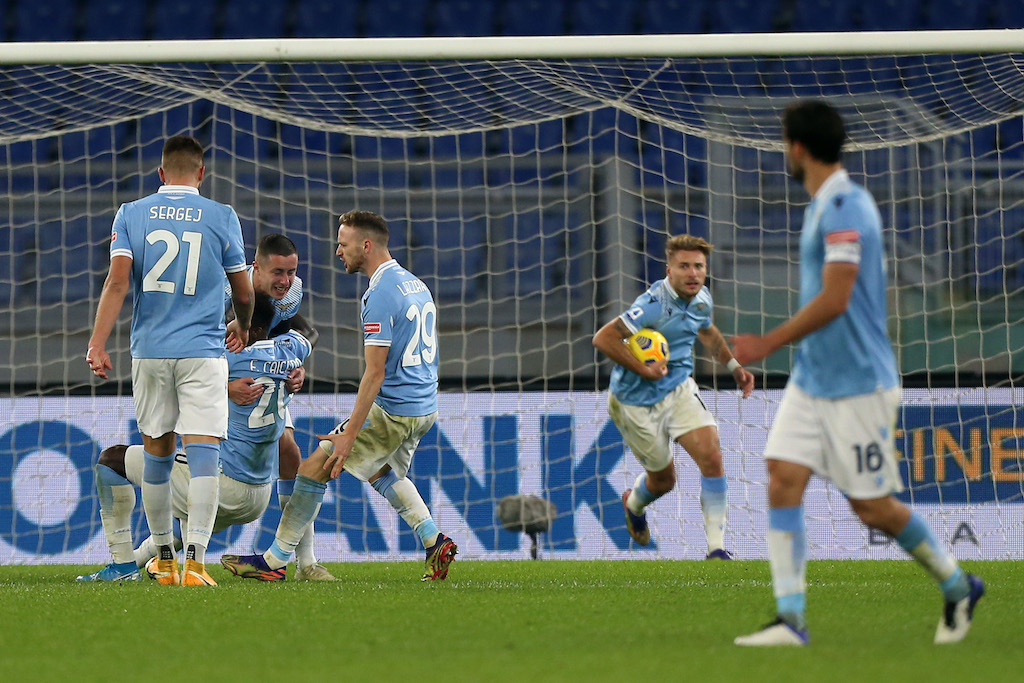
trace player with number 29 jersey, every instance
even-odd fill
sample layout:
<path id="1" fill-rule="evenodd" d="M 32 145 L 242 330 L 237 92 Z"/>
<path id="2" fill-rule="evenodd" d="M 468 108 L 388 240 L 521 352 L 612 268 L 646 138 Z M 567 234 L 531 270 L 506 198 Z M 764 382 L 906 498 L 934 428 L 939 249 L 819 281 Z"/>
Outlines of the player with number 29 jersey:
<path id="1" fill-rule="evenodd" d="M 110 255 L 132 257 L 132 280 L 135 284 L 131 338 L 131 353 L 134 358 L 215 358 L 224 356 L 224 274 L 242 271 L 246 268 L 239 218 L 231 207 L 201 196 L 197 188 L 183 185 L 163 185 L 157 193 L 121 206 L 113 222 Z M 218 268 L 200 267 L 201 263 L 217 263 Z M 185 307 L 192 313 L 183 316 Z"/>
<path id="2" fill-rule="evenodd" d="M 393 259 L 382 264 L 373 275 L 362 299 L 362 320 L 365 346 L 392 346 L 387 356 L 384 380 L 376 401 L 388 414 L 406 417 L 425 416 L 437 411 L 438 350 L 436 308 L 431 294 L 424 283 Z"/>

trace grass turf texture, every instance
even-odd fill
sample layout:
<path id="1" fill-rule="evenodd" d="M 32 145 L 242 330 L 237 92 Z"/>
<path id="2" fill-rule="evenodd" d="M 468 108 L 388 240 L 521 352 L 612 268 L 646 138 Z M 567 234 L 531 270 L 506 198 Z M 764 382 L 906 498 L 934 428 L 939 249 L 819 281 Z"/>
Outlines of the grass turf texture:
<path id="1" fill-rule="evenodd" d="M 92 567 L 46 566 L 0 566 L 0 600 L 4 617 L 0 632 L 0 680 L 140 680 L 169 677 L 180 680 L 310 680 L 317 677 L 353 680 L 544 681 L 702 680 L 871 681 L 1018 680 L 1024 665 L 1021 631 L 1024 626 L 1024 570 L 1016 562 L 968 562 L 964 567 L 986 579 L 988 592 L 981 602 L 972 631 L 963 644 L 938 647 L 931 642 L 942 605 L 938 589 L 913 561 L 811 562 L 809 568 L 809 620 L 813 645 L 806 649 L 744 649 L 731 645 L 734 636 L 755 630 L 774 615 L 767 562 L 578 561 L 458 562 L 446 582 L 420 583 L 422 565 L 413 563 L 358 563 L 329 566 L 340 583 L 264 583 L 238 579 L 217 566 L 209 571 L 220 584 L 216 589 L 162 587 L 149 580 L 127 584 L 76 584 L 73 577 Z"/>

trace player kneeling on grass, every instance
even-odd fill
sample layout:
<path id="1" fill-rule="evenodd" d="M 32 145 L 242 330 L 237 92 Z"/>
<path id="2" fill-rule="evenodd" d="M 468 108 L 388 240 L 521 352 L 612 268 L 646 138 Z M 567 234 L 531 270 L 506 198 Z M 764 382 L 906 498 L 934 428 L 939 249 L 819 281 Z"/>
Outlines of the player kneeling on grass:
<path id="1" fill-rule="evenodd" d="M 256 520 L 264 513 L 271 495 L 273 471 L 278 459 L 278 443 L 285 426 L 285 409 L 291 398 L 285 387 L 289 372 L 303 363 L 311 352 L 311 344 L 301 335 L 293 330 L 271 340 L 265 339 L 274 313 L 273 299 L 257 293 L 250 331 L 250 346 L 237 353 L 227 352 L 229 378 L 254 375 L 266 388 L 260 401 L 252 407 L 229 403 L 228 435 L 220 450 L 220 491 L 213 531 Z M 113 562 L 95 573 L 78 577 L 78 581 L 127 581 L 141 579 L 139 568 L 145 566 L 149 575 L 163 584 L 216 585 L 203 566 L 186 563 L 185 571 L 178 575 L 176 560 L 156 560 L 158 548 L 150 536 L 133 552 L 130 518 L 136 503 L 135 487 L 143 482 L 144 454 L 142 446 L 116 445 L 103 450 L 96 466 L 96 483 L 101 505 L 101 519 Z M 172 505 L 175 518 L 187 518 L 189 469 L 183 454 L 175 457 L 171 475 Z M 180 548 L 180 539 L 175 539 L 175 546 Z"/>
<path id="2" fill-rule="evenodd" d="M 329 480 L 338 477 L 343 469 L 381 493 L 421 540 L 426 552 L 426 570 L 422 580 L 444 580 L 457 552 L 457 545 L 438 529 L 413 482 L 407 476 L 416 447 L 437 419 L 437 309 L 426 285 L 392 258 L 388 249 L 389 229 L 383 217 L 368 211 L 352 211 L 341 216 L 336 253 L 350 275 L 360 271 L 369 277 L 369 286 L 361 301 L 365 367 L 351 414 L 328 435 L 323 435 L 318 448 L 299 466 L 294 491 L 282 515 L 273 544 L 263 555 L 223 556 L 220 564 L 238 576 L 268 581 L 281 580 L 286 565 L 305 530 L 319 510 Z"/>
<path id="3" fill-rule="evenodd" d="M 732 559 L 723 546 L 727 507 L 726 495 L 727 487 L 715 419 L 701 400 L 692 374 L 694 342 L 698 337 L 720 363 L 727 365 L 746 398 L 754 387 L 754 377 L 734 360 L 722 334 L 712 323 L 712 298 L 706 286 L 707 260 L 713 247 L 701 238 L 685 235 L 670 238 L 666 246 L 666 278 L 653 284 L 625 313 L 602 327 L 593 338 L 593 345 L 618 364 L 612 371 L 608 412 L 628 445 L 646 471 L 638 477 L 632 490 L 623 495 L 627 529 L 635 542 L 646 546 L 651 539 L 644 509 L 674 488 L 676 479 L 670 443 L 677 441 L 696 463 L 701 473 L 700 502 L 705 522 L 708 559 Z M 637 359 L 623 342 L 643 328 L 658 330 L 666 339 L 669 349 L 668 360 L 646 364 Z"/>

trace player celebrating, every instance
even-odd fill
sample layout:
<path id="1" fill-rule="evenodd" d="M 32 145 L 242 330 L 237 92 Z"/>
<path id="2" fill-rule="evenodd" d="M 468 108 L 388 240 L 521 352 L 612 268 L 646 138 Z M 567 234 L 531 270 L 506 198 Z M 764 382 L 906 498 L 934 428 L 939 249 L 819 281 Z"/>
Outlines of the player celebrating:
<path id="1" fill-rule="evenodd" d="M 263 555 L 223 556 L 220 563 L 237 576 L 268 581 L 283 580 L 286 564 L 306 526 L 314 519 L 321 504 L 328 480 L 336 478 L 343 468 L 381 493 L 416 533 L 426 549 L 426 570 L 423 580 L 444 580 L 457 552 L 456 544 L 438 529 L 413 482 L 406 477 L 418 442 L 436 422 L 438 349 L 436 307 L 427 286 L 393 260 L 388 249 L 389 229 L 383 217 L 369 211 L 351 211 L 341 216 L 336 253 L 349 273 L 363 272 L 371 279 L 362 300 L 365 368 L 350 417 L 321 438 L 320 446 L 300 465 L 293 494 L 280 521 L 274 543 Z"/>
<path id="2" fill-rule="evenodd" d="M 219 445 L 226 432 L 228 408 L 222 293 L 226 274 L 231 287 L 237 324 L 228 346 L 237 350 L 246 345 L 252 307 L 252 289 L 246 275 L 240 224 L 233 208 L 199 196 L 199 188 L 205 173 L 202 147 L 193 137 L 175 136 L 165 142 L 159 175 L 164 184 L 157 193 L 120 207 L 113 221 L 110 269 L 101 295 L 86 359 L 95 375 L 105 379 L 112 365 L 105 346 L 132 282 L 134 303 L 131 332 L 132 382 L 137 421 L 145 449 L 142 488 L 143 506 L 160 555 L 155 569 L 161 584 L 209 585 L 205 582 L 205 554 L 217 510 Z M 186 564 L 180 577 L 173 549 L 171 478 L 177 434 L 181 434 L 190 470 Z"/>
<path id="3" fill-rule="evenodd" d="M 702 238 L 682 234 L 668 239 L 666 277 L 651 286 L 625 313 L 603 326 L 594 336 L 592 344 L 617 364 L 610 377 L 609 414 L 645 471 L 622 497 L 629 534 L 641 546 L 651 542 L 644 508 L 673 489 L 676 482 L 671 442 L 679 442 L 702 472 L 700 502 L 704 518 L 709 559 L 732 559 L 724 546 L 727 506 L 727 490 L 716 422 L 699 397 L 697 386 L 691 375 L 694 366 L 693 347 L 696 338 L 731 371 L 745 398 L 751 394 L 755 378 L 733 358 L 720 331 L 712 323 L 712 298 L 706 286 L 707 262 L 713 247 Z M 632 355 L 624 341 L 644 327 L 660 331 L 669 343 L 669 360 L 646 365 Z"/>
<path id="4" fill-rule="evenodd" d="M 289 331 L 271 340 L 265 339 L 276 311 L 270 296 L 256 294 L 250 332 L 253 343 L 241 352 L 228 354 L 229 377 L 234 378 L 256 372 L 258 384 L 266 390 L 259 403 L 252 407 L 230 403 L 227 439 L 221 443 L 219 502 L 213 533 L 232 525 L 244 524 L 259 518 L 264 512 L 270 497 L 270 485 L 277 456 L 278 441 L 285 428 L 285 412 L 291 397 L 285 386 L 289 373 L 309 356 L 312 346 L 299 332 Z M 101 506 L 101 520 L 113 561 L 96 573 L 78 577 L 78 581 L 127 581 L 142 578 L 138 570 L 156 556 L 157 548 L 151 536 L 132 552 L 131 517 L 136 501 L 134 487 L 142 485 L 144 458 L 142 447 L 118 445 L 103 450 L 95 467 L 97 488 Z M 184 459 L 176 458 L 171 477 L 173 515 L 183 520 L 187 515 L 189 469 Z M 217 585 L 206 571 L 198 575 L 208 585 Z"/>
<path id="5" fill-rule="evenodd" d="M 778 618 L 758 632 L 734 639 L 738 646 L 807 645 L 805 618 L 806 536 L 802 496 L 812 473 L 829 478 L 844 494 L 864 524 L 889 534 L 937 580 L 946 600 L 935 638 L 936 644 L 963 640 L 984 587 L 979 578 L 964 573 L 943 547 L 928 524 L 893 496 L 903 489 L 896 459 L 895 427 L 901 391 L 895 359 L 887 333 L 886 268 L 879 210 L 869 192 L 851 181 L 840 160 L 845 134 L 839 112 L 822 101 L 793 102 L 783 114 L 783 135 L 791 176 L 805 187 L 812 199 L 805 211 L 800 240 L 800 308 L 793 317 L 763 336 L 739 335 L 732 341 L 737 359 L 748 364 L 763 359 L 785 345 L 801 340 L 792 372 L 764 452 L 769 476 L 769 554 Z"/>
<path id="6" fill-rule="evenodd" d="M 275 300 L 275 312 L 270 337 L 295 329 L 315 345 L 319 334 L 298 312 L 303 294 L 303 283 L 296 273 L 298 265 L 298 252 L 292 240 L 282 234 L 267 234 L 258 242 L 254 262 L 247 268 L 255 292 L 268 295 Z M 277 489 L 280 508 L 284 509 L 294 489 L 295 477 L 301 458 L 301 452 L 296 442 L 290 414 L 285 412 L 286 425 L 279 444 L 279 460 Z M 335 577 L 316 559 L 314 547 L 314 524 L 311 523 L 296 547 L 297 579 L 302 580 L 334 581 Z M 242 376 L 228 383 L 229 399 L 236 404 L 246 406 L 254 404 L 263 395 L 264 387 L 251 376 Z M 287 383 L 288 392 L 294 393 L 300 390 L 304 382 L 305 372 L 302 366 L 293 370 Z M 225 292 L 225 305 L 228 305 L 229 292 Z"/>

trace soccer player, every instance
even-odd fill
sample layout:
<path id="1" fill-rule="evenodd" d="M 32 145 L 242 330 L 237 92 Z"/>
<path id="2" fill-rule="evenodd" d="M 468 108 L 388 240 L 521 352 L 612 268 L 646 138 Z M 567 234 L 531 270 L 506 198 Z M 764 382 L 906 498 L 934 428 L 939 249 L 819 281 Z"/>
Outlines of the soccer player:
<path id="1" fill-rule="evenodd" d="M 213 534 L 231 525 L 244 524 L 259 518 L 264 512 L 269 501 L 274 464 L 277 460 L 278 441 L 285 428 L 285 413 L 292 396 L 286 387 L 289 373 L 309 356 L 313 345 L 298 332 L 289 331 L 271 340 L 265 339 L 275 315 L 275 306 L 270 296 L 256 293 L 250 330 L 251 345 L 239 353 L 227 353 L 230 378 L 253 374 L 265 391 L 258 404 L 251 406 L 230 405 L 227 439 L 221 443 L 220 495 Z M 156 556 L 157 548 L 151 535 L 132 553 L 131 516 L 136 504 L 135 487 L 142 485 L 144 462 L 143 447 L 116 445 L 103 450 L 95 468 L 97 489 L 101 506 L 101 519 L 113 562 L 95 573 L 78 577 L 78 581 L 130 581 L 142 578 L 138 570 Z M 186 519 L 190 474 L 186 461 L 180 456 L 175 459 L 171 475 L 173 516 Z M 208 586 L 216 584 L 206 571 L 199 575 Z"/>
<path id="2" fill-rule="evenodd" d="M 371 279 L 362 300 L 365 368 L 351 414 L 328 435 L 322 435 L 319 447 L 300 465 L 293 494 L 283 514 L 273 544 L 263 555 L 223 556 L 220 563 L 237 576 L 268 581 L 283 580 L 285 568 L 305 528 L 317 514 L 328 482 L 344 470 L 370 485 L 387 500 L 420 539 L 426 551 L 426 571 L 422 580 L 445 580 L 458 546 L 438 529 L 418 491 L 407 475 L 418 442 L 436 422 L 438 349 L 436 305 L 425 284 L 393 260 L 388 249 L 389 229 L 383 217 L 369 211 L 351 211 L 341 216 L 336 253 L 350 275 L 361 271 Z"/>
<path id="3" fill-rule="evenodd" d="M 254 261 L 247 270 L 255 292 L 268 295 L 275 300 L 275 313 L 270 337 L 292 330 L 297 330 L 315 346 L 319 334 L 298 312 L 303 294 L 303 283 L 296 273 L 298 265 L 298 252 L 292 240 L 281 234 L 267 234 L 258 242 Z M 279 446 L 279 474 L 277 489 L 280 508 L 284 509 L 294 489 L 295 477 L 301 458 L 301 452 L 295 438 L 290 414 L 286 411 L 286 424 Z M 334 581 L 335 577 L 316 559 L 314 547 L 314 524 L 311 523 L 296 548 L 297 579 L 302 580 Z M 251 376 L 243 376 L 228 382 L 229 399 L 237 405 L 251 405 L 259 400 L 265 388 Z M 295 393 L 301 389 L 305 376 L 304 366 L 293 369 L 287 384 L 288 392 Z M 230 292 L 225 292 L 225 307 L 229 306 Z"/>
<path id="4" fill-rule="evenodd" d="M 193 137 L 175 136 L 165 142 L 159 175 L 164 185 L 153 195 L 121 206 L 113 220 L 110 269 L 102 291 L 86 359 L 95 375 L 105 379 L 112 364 L 105 347 L 131 283 L 134 303 L 131 329 L 132 383 L 138 425 L 145 446 L 142 498 L 151 531 L 159 550 L 158 581 L 167 584 L 205 585 L 205 554 L 217 510 L 219 445 L 227 430 L 228 407 L 223 300 L 225 273 L 232 289 L 236 329 L 228 341 L 228 348 L 246 345 L 252 307 L 252 288 L 246 276 L 242 234 L 237 216 L 231 207 L 200 196 L 199 188 L 205 173 L 202 146 Z M 171 478 L 177 434 L 181 435 L 190 469 L 186 563 L 181 577 L 173 550 Z"/>
<path id="5" fill-rule="evenodd" d="M 768 548 L 778 618 L 758 632 L 734 639 L 737 646 L 803 646 L 809 642 L 805 618 L 806 536 L 802 497 L 811 474 L 829 478 L 844 494 L 862 522 L 891 536 L 938 582 L 946 601 L 935 636 L 935 643 L 960 642 L 968 631 L 975 606 L 985 591 L 981 580 L 962 571 L 924 519 L 893 497 L 903 489 L 896 459 L 894 435 L 901 390 L 895 359 L 887 333 L 886 267 L 880 214 L 870 193 L 850 179 L 841 162 L 841 148 L 845 138 L 843 123 L 836 109 L 821 101 L 803 101 L 790 104 L 783 114 L 783 138 L 791 176 L 805 187 L 812 199 L 805 211 L 800 240 L 800 308 L 794 316 L 763 336 L 739 335 L 731 340 L 738 360 L 747 364 L 761 360 L 787 344 L 802 340 L 764 452 L 769 478 Z"/>
<path id="6" fill-rule="evenodd" d="M 645 471 L 622 497 L 628 533 L 641 546 L 651 542 L 645 508 L 674 488 L 676 481 L 671 442 L 680 443 L 702 472 L 700 502 L 705 522 L 708 559 L 732 559 L 724 544 L 727 509 L 727 488 L 716 422 L 702 401 L 691 374 L 694 366 L 693 347 L 696 338 L 729 370 L 746 398 L 754 387 L 754 377 L 734 359 L 723 336 L 712 322 L 713 300 L 705 284 L 708 258 L 714 248 L 703 239 L 685 234 L 669 238 L 666 247 L 666 278 L 653 284 L 626 312 L 603 326 L 593 337 L 593 345 L 618 365 L 612 370 L 609 399 L 609 414 Z M 634 357 L 624 341 L 644 327 L 661 331 L 669 345 L 669 360 L 647 365 Z"/>

